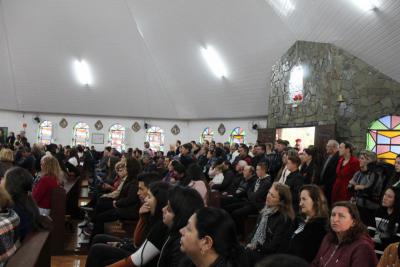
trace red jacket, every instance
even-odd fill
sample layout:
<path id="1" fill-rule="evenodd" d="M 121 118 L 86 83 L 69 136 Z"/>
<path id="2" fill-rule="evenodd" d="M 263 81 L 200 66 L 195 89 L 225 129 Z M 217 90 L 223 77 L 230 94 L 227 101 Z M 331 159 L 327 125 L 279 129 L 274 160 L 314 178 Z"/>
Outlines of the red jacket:
<path id="1" fill-rule="evenodd" d="M 33 189 L 32 194 L 33 199 L 35 200 L 38 206 L 39 207 L 45 209 L 50 209 L 51 207 L 51 196 L 53 189 L 60 185 L 56 177 L 52 176 L 42 176 L 38 182 Z"/>
<path id="2" fill-rule="evenodd" d="M 331 197 L 332 203 L 340 201 L 345 201 L 350 200 L 350 195 L 348 190 L 348 186 L 349 182 L 353 176 L 360 168 L 359 162 L 357 158 L 353 156 L 351 156 L 348 163 L 342 167 L 342 164 L 344 160 L 343 156 L 340 158 L 336 170 L 336 179 L 333 186 Z"/>
<path id="3" fill-rule="evenodd" d="M 319 250 L 316 256 L 311 265 L 311 267 L 376 267 L 378 262 L 374 249 L 373 242 L 369 236 L 363 236 L 349 244 L 338 245 L 331 242 L 329 238 L 331 234 L 327 234 L 323 240 Z"/>

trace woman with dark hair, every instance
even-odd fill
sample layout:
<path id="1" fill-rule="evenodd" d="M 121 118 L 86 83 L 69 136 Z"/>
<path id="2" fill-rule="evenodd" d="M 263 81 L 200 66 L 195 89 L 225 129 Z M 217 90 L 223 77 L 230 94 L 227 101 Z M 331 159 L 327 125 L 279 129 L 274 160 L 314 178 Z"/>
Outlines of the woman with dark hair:
<path id="1" fill-rule="evenodd" d="M 349 182 L 354 175 L 360 168 L 359 161 L 353 154 L 353 145 L 347 142 L 344 142 L 339 145 L 339 154 L 340 158 L 336 170 L 336 179 L 333 186 L 332 190 L 331 199 L 332 197 L 331 204 L 339 201 L 345 201 L 350 200 L 350 194 L 348 188 Z"/>
<path id="2" fill-rule="evenodd" d="M 317 254 L 311 265 L 313 267 L 375 267 L 378 262 L 376 257 L 372 240 L 368 235 L 366 227 L 361 221 L 359 213 L 355 205 L 346 201 L 334 203 L 332 208 L 328 233 L 324 238 Z"/>
<path id="3" fill-rule="evenodd" d="M 234 267 L 244 267 L 249 266 L 244 250 L 238 242 L 234 222 L 226 211 L 220 209 L 205 207 L 195 212 L 190 218 L 187 225 L 179 231 L 182 236 L 180 249 L 189 257 L 192 262 L 185 263 L 183 266 L 195 266 L 199 267 L 203 266 Z"/>
<path id="4" fill-rule="evenodd" d="M 297 220 L 295 230 L 290 241 L 288 253 L 298 256 L 310 262 L 313 260 L 326 233 L 326 229 L 328 221 L 329 211 L 327 204 L 327 201 L 322 190 L 316 185 L 305 185 L 300 190 L 300 212 L 301 216 Z M 303 245 L 307 243 L 307 246 Z"/>
<path id="5" fill-rule="evenodd" d="M 389 181 L 389 186 L 400 187 L 400 155 L 399 153 L 396 157 L 394 167 L 394 172 L 392 176 Z"/>
<path id="6" fill-rule="evenodd" d="M 166 239 L 162 236 L 158 236 L 157 239 L 161 243 L 151 244 L 145 241 L 143 245 L 132 255 L 109 266 L 110 267 L 120 267 L 145 266 L 154 258 L 158 255 L 160 255 L 157 265 L 159 267 L 174 267 L 179 265 L 183 257 L 183 254 L 180 250 L 180 235 L 179 230 L 185 226 L 188 220 L 193 214 L 196 211 L 204 206 L 203 200 L 197 191 L 190 188 L 179 186 L 175 186 L 168 191 L 168 200 L 167 204 L 163 209 L 163 223 L 168 227 Z"/>
<path id="7" fill-rule="evenodd" d="M 167 203 L 167 199 L 169 187 L 169 184 L 164 182 L 155 182 L 150 185 L 145 198 L 144 203 L 140 209 L 139 213 L 143 215 L 147 229 L 149 229 L 146 239 L 148 243 L 147 245 L 150 246 L 155 244 L 162 243 L 166 235 L 167 229 L 162 220 L 162 209 Z M 125 258 L 134 252 L 134 247 L 129 241 L 112 236 L 99 234 L 94 237 L 93 244 L 90 249 L 86 263 L 86 267 L 94 266 L 92 267 L 105 266 L 111 263 Z M 146 266 L 156 266 L 157 258 L 154 258 L 153 261 L 149 262 Z"/>
<path id="8" fill-rule="evenodd" d="M 397 234 L 399 232 L 400 214 L 400 188 L 394 187 L 390 187 L 385 190 L 385 192 L 383 196 L 381 205 L 375 214 L 375 235 L 373 239 L 378 250 L 384 250 L 389 244 L 400 240 Z"/>
<path id="9" fill-rule="evenodd" d="M 186 170 L 186 174 L 180 182 L 180 185 L 185 186 L 187 186 L 194 189 L 199 192 L 199 193 L 202 197 L 205 205 L 207 205 L 207 202 L 209 193 L 209 189 L 208 185 L 205 180 L 205 177 L 200 166 L 197 164 L 190 164 Z"/>
<path id="10" fill-rule="evenodd" d="M 316 148 L 312 146 L 309 147 L 304 149 L 302 155 L 302 164 L 300 168 L 300 173 L 304 178 L 304 183 L 307 184 L 314 183 L 318 180 L 316 160 L 317 154 Z"/>
<path id="11" fill-rule="evenodd" d="M 253 264 L 264 257 L 264 256 L 281 252 L 285 252 L 288 248 L 288 244 L 292 233 L 293 221 L 295 216 L 292 205 L 292 199 L 289 187 L 286 185 L 275 182 L 269 190 L 266 200 L 266 205 L 260 212 L 255 230 L 249 242 L 246 247 L 248 251 L 250 259 L 254 260 Z"/>
<path id="12" fill-rule="evenodd" d="M 14 167 L 7 171 L 5 177 L 2 181 L 2 184 L 11 196 L 14 204 L 13 209 L 18 215 L 20 218 L 20 223 L 17 229 L 18 235 L 21 241 L 30 233 L 40 230 L 42 226 L 40 222 L 40 217 L 39 210 L 32 198 L 31 194 L 33 182 L 33 178 L 31 174 L 26 169 L 19 167 Z"/>

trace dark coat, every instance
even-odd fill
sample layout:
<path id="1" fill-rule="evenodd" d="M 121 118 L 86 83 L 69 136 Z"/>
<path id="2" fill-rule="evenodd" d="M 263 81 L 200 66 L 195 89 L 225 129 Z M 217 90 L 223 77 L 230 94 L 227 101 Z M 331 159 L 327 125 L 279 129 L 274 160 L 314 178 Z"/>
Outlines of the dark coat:
<path id="1" fill-rule="evenodd" d="M 160 267 L 175 267 L 180 266 L 181 261 L 185 259 L 183 252 L 181 252 L 180 247 L 180 243 L 181 235 L 178 233 L 172 233 L 167 239 L 160 253 L 159 261 L 157 266 Z"/>
<path id="2" fill-rule="evenodd" d="M 261 210 L 265 206 L 266 197 L 271 186 L 272 186 L 273 180 L 272 180 L 272 177 L 269 175 L 262 179 L 260 179 L 259 178 L 256 181 L 254 185 L 253 190 L 250 191 L 248 191 L 247 196 L 251 204 L 254 205 L 258 210 Z M 259 179 L 260 182 L 260 184 L 258 188 L 255 192 L 255 185 L 256 185 L 257 181 Z"/>
<path id="3" fill-rule="evenodd" d="M 329 202 L 330 202 L 331 198 L 331 194 L 334 182 L 335 182 L 336 176 L 336 169 L 338 164 L 339 158 L 339 152 L 336 152 L 331 158 L 327 165 L 325 169 L 323 167 L 324 166 L 326 161 L 323 163 L 321 172 L 320 177 L 318 184 L 322 186 L 326 197 Z"/>
<path id="4" fill-rule="evenodd" d="M 289 186 L 291 191 L 293 208 L 296 214 L 298 213 L 299 209 L 299 195 L 301 187 L 304 185 L 304 177 L 298 172 L 300 171 L 297 171 L 290 173 L 287 177 L 285 184 Z"/>
<path id="5" fill-rule="evenodd" d="M 266 237 L 265 241 L 263 245 L 259 246 L 254 250 L 248 250 L 249 254 L 249 258 L 256 261 L 261 259 L 268 255 L 279 253 L 285 253 L 288 248 L 290 237 L 293 231 L 293 224 L 292 220 L 284 215 L 278 211 L 270 216 L 268 219 L 268 223 L 266 229 Z M 253 236 L 261 220 L 261 214 L 257 221 L 257 225 L 252 235 Z"/>
<path id="6" fill-rule="evenodd" d="M 140 216 L 138 216 L 138 212 L 140 205 L 140 201 L 137 194 L 138 188 L 138 183 L 136 179 L 133 179 L 133 180 L 125 182 L 117 199 L 116 200 L 116 204 L 117 210 L 119 217 L 126 219 L 136 219 Z"/>
<path id="7" fill-rule="evenodd" d="M 317 218 L 306 223 L 303 230 L 299 233 L 293 235 L 291 240 L 290 240 L 288 253 L 302 258 L 310 262 L 314 259 L 319 249 L 321 243 L 327 231 L 327 225 L 328 221 L 327 218 Z"/>

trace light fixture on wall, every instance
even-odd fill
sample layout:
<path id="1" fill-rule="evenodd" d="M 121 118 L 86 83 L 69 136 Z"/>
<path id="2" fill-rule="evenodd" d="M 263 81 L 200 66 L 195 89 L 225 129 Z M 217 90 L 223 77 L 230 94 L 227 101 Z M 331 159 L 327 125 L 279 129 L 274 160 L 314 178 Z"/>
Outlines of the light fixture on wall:
<path id="1" fill-rule="evenodd" d="M 345 101 L 342 94 L 339 94 L 337 97 L 337 102 L 339 103 L 343 103 Z"/>

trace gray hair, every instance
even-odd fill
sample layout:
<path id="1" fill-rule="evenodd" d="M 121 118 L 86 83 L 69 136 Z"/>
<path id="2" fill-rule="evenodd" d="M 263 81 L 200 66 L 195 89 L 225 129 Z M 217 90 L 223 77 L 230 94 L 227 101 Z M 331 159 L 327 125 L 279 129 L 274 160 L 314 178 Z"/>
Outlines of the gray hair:
<path id="1" fill-rule="evenodd" d="M 337 150 L 339 147 L 339 143 L 335 140 L 332 139 L 328 141 L 327 144 L 327 145 L 332 146 L 334 146 Z"/>

